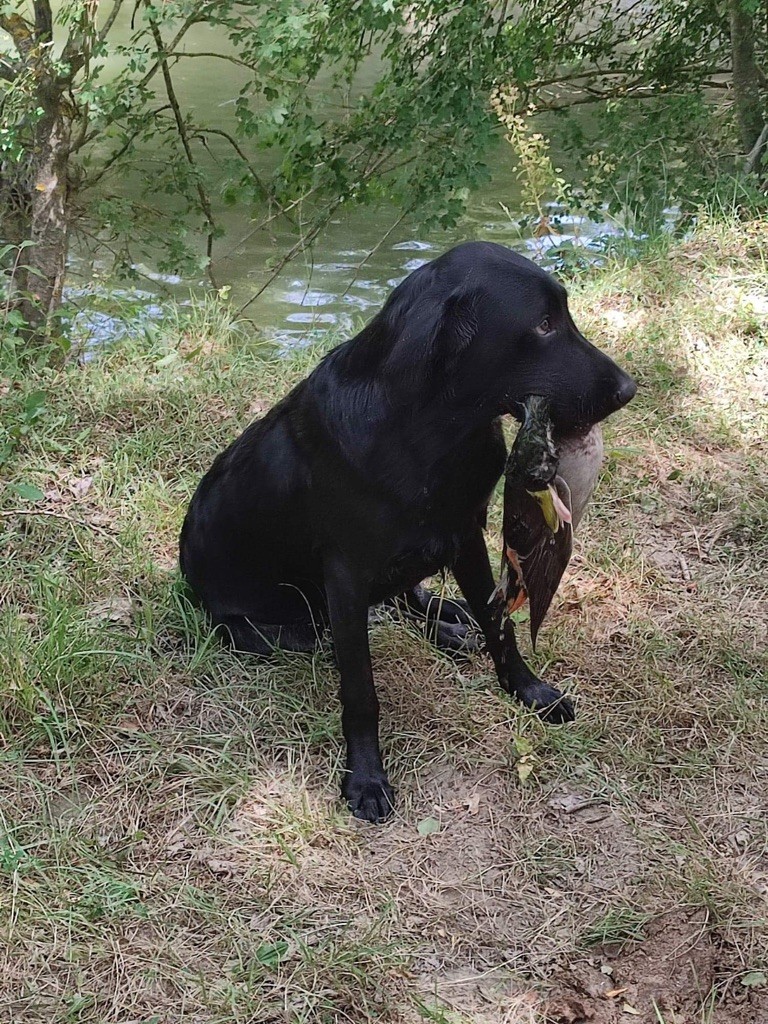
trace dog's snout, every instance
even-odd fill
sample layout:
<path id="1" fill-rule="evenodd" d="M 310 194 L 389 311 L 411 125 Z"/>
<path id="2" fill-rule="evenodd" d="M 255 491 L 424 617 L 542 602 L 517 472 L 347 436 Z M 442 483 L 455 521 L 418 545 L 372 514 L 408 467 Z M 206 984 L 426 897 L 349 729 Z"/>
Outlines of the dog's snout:
<path id="1" fill-rule="evenodd" d="M 614 394 L 614 400 L 617 411 L 628 404 L 635 396 L 637 389 L 637 385 L 634 379 L 626 375 L 620 385 Z"/>

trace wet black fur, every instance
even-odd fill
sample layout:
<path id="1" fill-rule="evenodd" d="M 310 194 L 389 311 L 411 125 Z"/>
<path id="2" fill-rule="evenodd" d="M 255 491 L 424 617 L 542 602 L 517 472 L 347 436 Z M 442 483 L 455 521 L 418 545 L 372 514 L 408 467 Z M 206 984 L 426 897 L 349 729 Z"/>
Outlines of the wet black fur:
<path id="1" fill-rule="evenodd" d="M 555 723 L 573 718 L 572 707 L 559 691 L 537 679 L 519 656 L 511 629 L 501 642 L 486 605 L 494 585 L 483 536 L 488 500 L 504 466 L 506 453 L 499 419 L 504 413 L 520 414 L 519 404 L 530 392 L 547 396 L 558 433 L 583 431 L 630 401 L 636 385 L 611 359 L 584 339 L 570 317 L 564 289 L 548 274 L 518 254 L 494 243 L 474 242 L 462 244 L 414 272 L 393 291 L 380 313 L 355 337 L 335 349 L 274 408 L 217 457 L 192 499 L 181 536 L 181 569 L 213 621 L 242 650 L 266 654 L 276 646 L 306 650 L 329 623 L 341 676 L 342 720 L 347 746 L 347 769 L 342 789 L 355 815 L 377 821 L 389 814 L 393 796 L 382 764 L 378 738 L 378 704 L 372 675 L 367 630 L 369 606 L 404 593 L 419 604 L 419 582 L 445 568 L 452 570 L 476 621 L 483 629 L 502 687 Z M 467 619 L 455 605 L 446 619 L 460 624 Z M 543 338 L 535 329 L 547 319 L 552 330 Z"/>

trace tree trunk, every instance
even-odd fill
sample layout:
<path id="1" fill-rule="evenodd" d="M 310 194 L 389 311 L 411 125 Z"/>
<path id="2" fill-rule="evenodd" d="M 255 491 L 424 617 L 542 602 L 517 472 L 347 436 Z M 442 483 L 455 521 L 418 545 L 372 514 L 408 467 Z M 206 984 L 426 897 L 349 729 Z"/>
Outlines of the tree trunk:
<path id="1" fill-rule="evenodd" d="M 750 153 L 762 132 L 765 122 L 760 90 L 761 78 L 754 54 L 755 27 L 752 16 L 745 11 L 742 5 L 742 0 L 729 0 L 729 10 L 733 77 L 732 81 L 736 114 L 742 148 L 745 155 Z"/>
<path id="2" fill-rule="evenodd" d="M 27 275 L 27 294 L 22 299 L 19 307 L 29 326 L 31 335 L 42 336 L 50 333 L 50 318 L 60 305 L 64 280 L 68 241 L 68 193 L 67 172 L 71 125 L 62 107 L 62 92 L 59 85 L 41 84 L 39 95 L 43 112 L 36 127 L 31 198 L 30 238 L 34 244 L 25 253 L 25 260 L 32 268 Z"/>

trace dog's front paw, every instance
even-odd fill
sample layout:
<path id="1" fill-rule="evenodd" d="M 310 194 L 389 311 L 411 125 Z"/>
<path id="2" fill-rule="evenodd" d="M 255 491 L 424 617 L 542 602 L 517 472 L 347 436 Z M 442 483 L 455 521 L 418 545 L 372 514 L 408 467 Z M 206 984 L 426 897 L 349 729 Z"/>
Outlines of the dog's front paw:
<path id="1" fill-rule="evenodd" d="M 347 800 L 350 810 L 355 817 L 374 823 L 381 823 L 392 815 L 394 803 L 394 792 L 383 772 L 374 774 L 352 772 L 345 777 L 342 786 L 342 796 Z"/>
<path id="2" fill-rule="evenodd" d="M 515 696 L 527 707 L 535 710 L 540 717 L 549 724 L 561 724 L 575 720 L 575 711 L 572 700 L 554 687 L 535 678 L 518 685 L 511 684 L 509 691 Z"/>

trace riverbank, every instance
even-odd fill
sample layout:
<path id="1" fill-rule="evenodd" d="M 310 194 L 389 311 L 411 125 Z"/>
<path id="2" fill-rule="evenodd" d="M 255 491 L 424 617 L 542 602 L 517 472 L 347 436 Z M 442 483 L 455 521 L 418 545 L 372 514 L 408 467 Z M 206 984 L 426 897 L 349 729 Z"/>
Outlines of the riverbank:
<path id="1" fill-rule="evenodd" d="M 768 668 L 765 655 L 768 636 L 768 228 L 757 223 L 729 228 L 709 223 L 687 243 L 662 243 L 639 262 L 608 266 L 572 288 L 574 317 L 583 330 L 639 378 L 638 399 L 607 425 L 605 473 L 583 527 L 578 550 L 531 662 L 547 679 L 577 695 L 578 721 L 572 728 L 547 729 L 499 692 L 485 657 L 456 667 L 397 622 L 380 622 L 373 630 L 373 652 L 384 717 L 385 755 L 397 793 L 397 818 L 377 829 L 350 820 L 337 797 L 341 754 L 335 672 L 328 657 L 286 657 L 267 665 L 237 659 L 212 642 L 177 582 L 176 541 L 186 501 L 215 454 L 315 363 L 316 348 L 276 361 L 214 306 L 169 315 L 141 340 L 126 340 L 83 366 L 2 374 L 4 477 L 0 514 L 0 764 L 1 1006 L 8 1021 L 355 1022 L 619 1022 L 751 1024 L 768 1016 L 765 901 L 768 890 Z M 498 505 L 488 543 L 497 562 Z"/>

